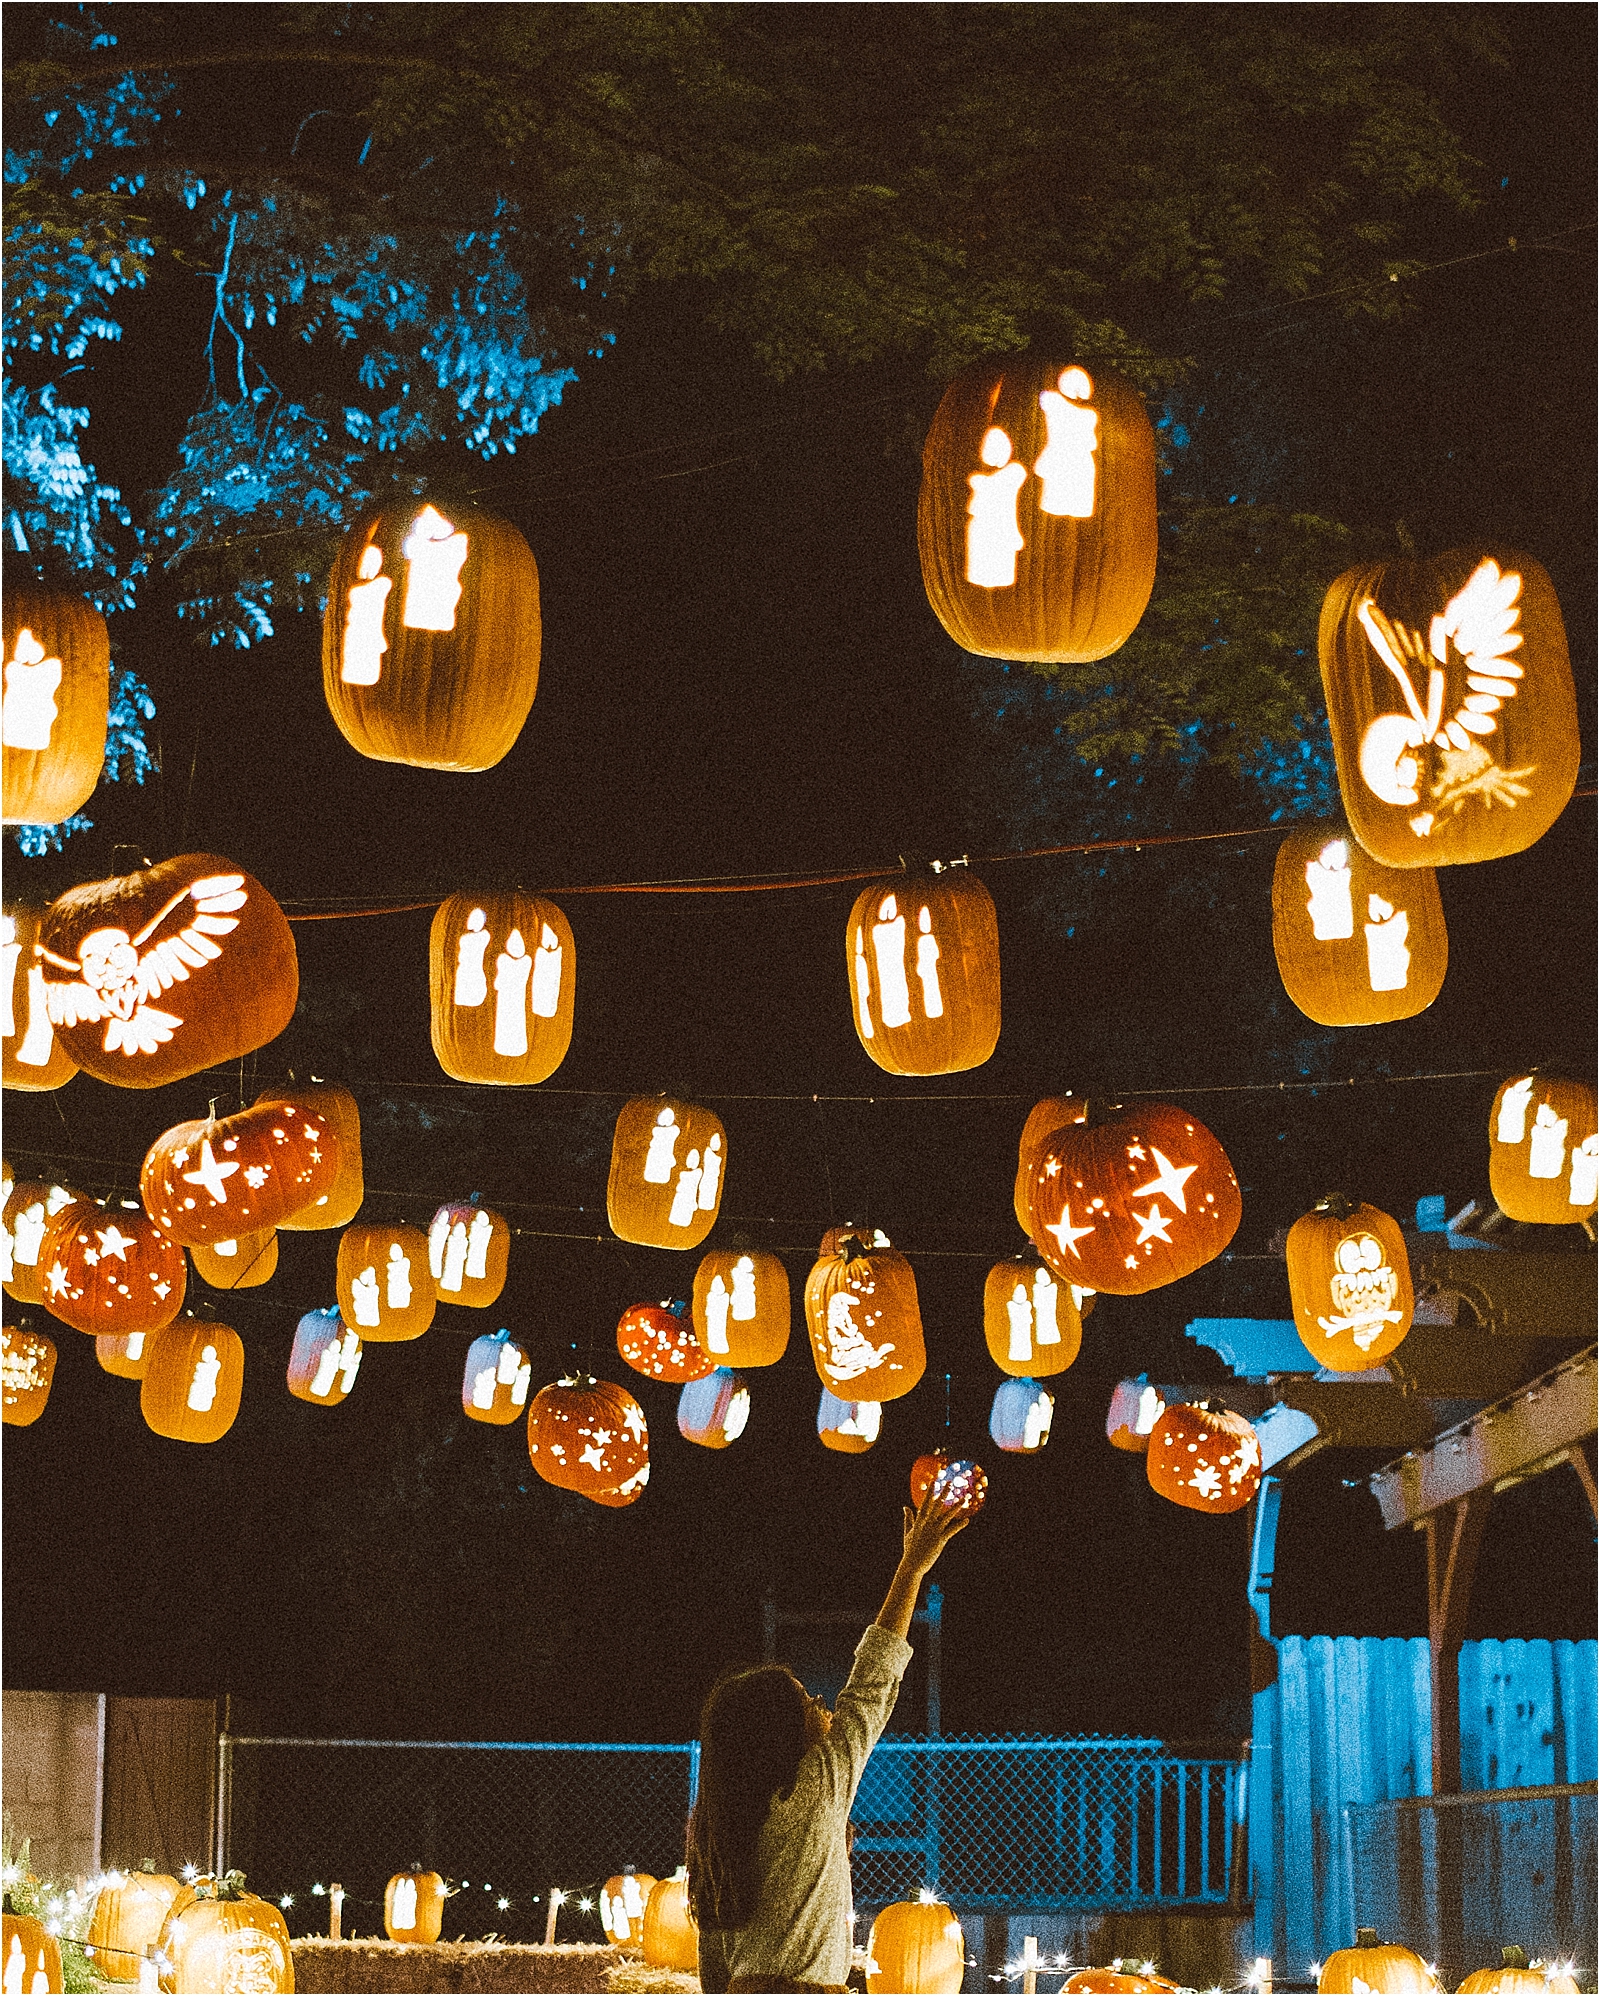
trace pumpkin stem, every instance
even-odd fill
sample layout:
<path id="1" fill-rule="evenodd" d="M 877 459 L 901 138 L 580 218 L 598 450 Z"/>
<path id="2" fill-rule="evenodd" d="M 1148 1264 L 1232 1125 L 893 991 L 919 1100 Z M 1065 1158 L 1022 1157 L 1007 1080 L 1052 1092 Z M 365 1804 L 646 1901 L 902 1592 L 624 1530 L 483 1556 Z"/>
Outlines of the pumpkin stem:
<path id="1" fill-rule="evenodd" d="M 1503 1967 L 1510 1969 L 1520 1970 L 1528 1968 L 1528 1959 L 1524 1950 L 1514 1945 L 1504 1945 L 1502 1949 Z"/>
<path id="2" fill-rule="evenodd" d="M 843 1261 L 847 1266 L 856 1260 L 867 1258 L 868 1250 L 859 1237 L 852 1234 L 844 1237 L 840 1244 L 839 1252 Z"/>
<path id="3" fill-rule="evenodd" d="M 1340 1220 L 1348 1218 L 1356 1209 L 1357 1203 L 1341 1192 L 1332 1192 L 1327 1194 L 1317 1202 L 1314 1211 L 1320 1214 L 1328 1214 Z"/>
<path id="4" fill-rule="evenodd" d="M 1380 1945 L 1377 1930 L 1369 1927 L 1362 1927 L 1357 1930 L 1357 1946 L 1364 1948 L 1373 1948 Z"/>
<path id="5" fill-rule="evenodd" d="M 141 1862 L 140 1871 L 149 1874 L 155 1874 L 157 1870 L 156 1864 L 153 1858 L 146 1856 Z"/>

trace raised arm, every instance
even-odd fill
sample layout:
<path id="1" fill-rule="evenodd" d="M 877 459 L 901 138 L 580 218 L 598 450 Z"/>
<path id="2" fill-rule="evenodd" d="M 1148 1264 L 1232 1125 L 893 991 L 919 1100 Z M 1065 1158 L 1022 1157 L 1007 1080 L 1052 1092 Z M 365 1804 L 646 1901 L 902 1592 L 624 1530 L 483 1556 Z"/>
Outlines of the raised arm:
<path id="1" fill-rule="evenodd" d="M 967 1525 L 972 1515 L 962 1504 L 946 1502 L 939 1494 L 936 1481 L 914 1513 L 908 1506 L 903 1511 L 903 1552 L 883 1604 L 875 1620 L 877 1626 L 904 1640 L 908 1634 L 922 1580 L 938 1560 L 949 1540 Z"/>

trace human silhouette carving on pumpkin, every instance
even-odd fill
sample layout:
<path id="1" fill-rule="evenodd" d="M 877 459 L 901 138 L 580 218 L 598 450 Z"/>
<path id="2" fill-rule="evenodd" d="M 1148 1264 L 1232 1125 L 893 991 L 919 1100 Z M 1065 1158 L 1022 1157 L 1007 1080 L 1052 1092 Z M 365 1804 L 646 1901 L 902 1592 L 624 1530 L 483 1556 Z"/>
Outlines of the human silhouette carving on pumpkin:
<path id="1" fill-rule="evenodd" d="M 1047 441 L 1032 469 L 1044 486 L 1037 505 L 1042 513 L 1057 517 L 1092 518 L 1095 510 L 1098 414 L 1084 405 L 1093 392 L 1092 380 L 1082 368 L 1070 366 L 1059 375 L 1058 389 L 1041 391 L 1038 400 L 1046 421 Z"/>
<path id="2" fill-rule="evenodd" d="M 359 557 L 358 574 L 364 579 L 350 588 L 341 655 L 341 680 L 348 685 L 375 685 L 381 677 L 381 657 L 388 649 L 383 627 L 392 578 L 381 574 L 383 558 L 381 548 L 370 542 Z"/>
<path id="3" fill-rule="evenodd" d="M 408 629 L 446 632 L 455 629 L 456 609 L 463 588 L 458 577 L 468 552 L 468 535 L 458 532 L 429 504 L 421 510 L 402 546 L 409 565 L 401 622 Z"/>
<path id="4" fill-rule="evenodd" d="M 1354 936 L 1354 917 L 1348 847 L 1344 840 L 1334 840 L 1324 847 L 1319 855 L 1306 863 L 1305 874 L 1310 896 L 1307 907 L 1315 940 L 1345 940 Z"/>
<path id="5" fill-rule="evenodd" d="M 1026 544 L 1018 524 L 1018 497 L 1028 475 L 1025 467 L 1012 459 L 1012 442 L 1005 430 L 994 425 L 986 431 L 980 445 L 980 458 L 990 471 L 973 473 L 967 478 L 972 493 L 968 505 L 966 580 L 975 587 L 998 588 L 1015 586 L 1017 555 Z"/>
<path id="6" fill-rule="evenodd" d="M 0 699 L 0 739 L 5 747 L 36 752 L 48 750 L 58 710 L 55 698 L 64 671 L 61 658 L 48 656 L 28 626 L 19 630 L 12 658 L 5 663 L 3 695 Z"/>

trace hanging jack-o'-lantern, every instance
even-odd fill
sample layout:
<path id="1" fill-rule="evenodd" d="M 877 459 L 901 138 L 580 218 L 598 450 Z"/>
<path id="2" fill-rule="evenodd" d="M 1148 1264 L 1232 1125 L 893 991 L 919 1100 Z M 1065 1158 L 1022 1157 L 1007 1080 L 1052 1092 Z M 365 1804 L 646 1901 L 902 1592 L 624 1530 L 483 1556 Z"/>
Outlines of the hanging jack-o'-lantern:
<path id="1" fill-rule="evenodd" d="M 326 1118 L 306 1108 L 298 1098 L 262 1102 L 222 1119 L 197 1119 L 174 1126 L 153 1143 L 141 1168 L 141 1191 L 147 1212 L 173 1239 L 186 1244 L 218 1242 L 274 1226 L 335 1184 L 339 1169 L 339 1142 Z"/>
<path id="2" fill-rule="evenodd" d="M 34 951 L 44 910 L 24 902 L 9 903 L 0 917 L 0 1070 L 4 1087 L 24 1093 L 57 1090 L 79 1070 L 54 1033 L 47 1007 L 43 969 Z"/>
<path id="3" fill-rule="evenodd" d="M 470 1419 L 496 1425 L 507 1425 L 516 1420 L 527 1405 L 531 1378 L 531 1360 L 527 1351 L 503 1329 L 494 1334 L 484 1334 L 472 1340 L 467 1350 L 462 1389 L 463 1409 Z"/>
<path id="4" fill-rule="evenodd" d="M 872 1967 L 867 1972 L 867 1990 L 873 1993 L 952 1993 L 961 1991 L 965 1973 L 966 1951 L 963 1929 L 949 1906 L 929 1897 L 887 1905 L 873 1921 L 867 1951 Z"/>
<path id="5" fill-rule="evenodd" d="M 1582 1221 L 1596 1212 L 1600 1173 L 1600 1137 L 1597 1133 L 1596 1091 L 1591 1085 L 1535 1069 L 1509 1079 L 1498 1089 L 1490 1115 L 1490 1187 L 1497 1204 L 1508 1217 L 1521 1222 L 1556 1224 Z"/>
<path id="6" fill-rule="evenodd" d="M 1152 1428 L 1146 1455 L 1148 1483 L 1157 1493 L 1186 1508 L 1217 1514 L 1235 1512 L 1249 1503 L 1262 1481 L 1262 1452 L 1252 1424 L 1214 1400 L 1196 1404 L 1182 1403 L 1169 1406 Z"/>
<path id="7" fill-rule="evenodd" d="M 36 950 L 44 976 L 46 1006 L 59 1041 L 78 1066 L 101 1080 L 133 1089 L 158 1087 L 258 1049 L 281 1033 L 295 1012 L 299 968 L 292 933 L 276 901 L 255 878 L 215 854 L 176 857 L 131 874 L 74 887 L 56 899 L 42 916 Z"/>
<path id="8" fill-rule="evenodd" d="M 1030 1234 L 1044 1262 L 1066 1279 L 1110 1294 L 1139 1294 L 1177 1280 L 1221 1254 L 1235 1233 L 1243 1209 L 1237 1181 L 1220 1143 L 1199 1121 L 1173 1105 L 1152 1104 L 1111 1110 L 1065 1127 L 1038 1149 L 1030 1201 Z"/>
<path id="9" fill-rule="evenodd" d="M 545 1081 L 564 1060 L 572 1035 L 575 985 L 575 945 L 568 919 L 554 903 L 522 890 L 455 895 L 441 903 L 430 930 L 431 1033 L 435 1055 L 445 1072 L 463 1082 L 529 1086 Z"/>
<path id="10" fill-rule="evenodd" d="M 97 1894 L 86 1940 L 85 1955 L 91 1959 L 98 1975 L 112 1983 L 137 1984 L 148 1948 L 156 1942 L 180 1886 L 177 1878 L 157 1872 L 153 1860 L 145 1859 L 143 1869 L 126 1874 L 111 1872 L 104 1877 Z"/>
<path id="11" fill-rule="evenodd" d="M 335 724 L 354 749 L 372 759 L 440 770 L 483 771 L 500 762 L 516 741 L 537 692 L 541 641 L 538 572 L 527 542 L 512 524 L 475 508 L 415 502 L 373 506 L 346 533 L 329 585 L 322 649 L 325 699 Z"/>
<path id="12" fill-rule="evenodd" d="M 429 1261 L 429 1237 L 419 1228 L 404 1223 L 385 1226 L 359 1222 L 346 1228 L 339 1242 L 335 1283 L 342 1320 L 359 1332 L 364 1342 L 399 1342 L 421 1337 L 433 1320 L 438 1297 Z"/>
<path id="13" fill-rule="evenodd" d="M 385 1930 L 390 1942 L 430 1945 L 438 1941 L 448 1892 L 444 1879 L 435 1871 L 425 1870 L 419 1862 L 407 1870 L 393 1875 L 386 1884 L 384 1907 Z"/>
<path id="14" fill-rule="evenodd" d="M 1036 1162 L 1033 1153 L 1059 1129 L 1075 1121 L 1082 1121 L 1088 1112 L 1086 1100 L 1069 1095 L 1045 1097 L 1034 1105 L 1025 1121 L 1019 1140 L 1017 1173 L 1014 1184 L 1013 1206 L 1019 1224 L 1026 1233 L 1029 1227 L 1028 1202 Z"/>
<path id="15" fill-rule="evenodd" d="M 1019 1377 L 1004 1380 L 995 1393 L 990 1420 L 990 1433 L 997 1446 L 1008 1453 L 1033 1454 L 1043 1449 L 1049 1439 L 1055 1398 L 1035 1380 Z"/>
<path id="16" fill-rule="evenodd" d="M 210 1287 L 227 1292 L 263 1286 L 277 1269 L 278 1251 L 277 1229 L 269 1227 L 217 1242 L 190 1245 L 189 1253 L 196 1272 Z"/>
<path id="17" fill-rule="evenodd" d="M 295 1232 L 343 1228 L 356 1216 L 364 1197 L 364 1175 L 358 1106 L 351 1091 L 341 1085 L 312 1081 L 302 1088 L 297 1083 L 288 1090 L 268 1090 L 258 1097 L 257 1106 L 280 1104 L 298 1106 L 327 1123 L 338 1144 L 338 1171 L 332 1185 L 278 1223 L 284 1231 Z"/>
<path id="18" fill-rule="evenodd" d="M 692 1973 L 696 1971 L 698 1959 L 698 1932 L 687 1890 L 687 1882 L 681 1871 L 671 1879 L 658 1880 L 649 1892 L 641 1932 L 641 1941 L 646 1967 L 672 1969 Z"/>
<path id="19" fill-rule="evenodd" d="M 0 1921 L 0 1969 L 6 1991 L 56 1993 L 64 1990 L 63 1967 L 59 1943 L 40 1919 L 6 1911 Z"/>
<path id="20" fill-rule="evenodd" d="M 1082 1332 L 1080 1315 L 1072 1295 L 1072 1286 L 1035 1259 L 1020 1257 L 993 1265 L 986 1280 L 983 1306 L 985 1339 L 992 1359 L 1006 1373 L 1020 1377 L 1048 1377 L 1066 1370 L 1079 1354 Z"/>
<path id="21" fill-rule="evenodd" d="M 5 1291 L 21 1303 L 42 1304 L 44 1271 L 39 1262 L 49 1226 L 71 1205 L 93 1205 L 84 1194 L 58 1183 L 34 1180 L 16 1180 L 0 1208 L 0 1263 Z"/>
<path id="22" fill-rule="evenodd" d="M 1359 1928 L 1355 1946 L 1330 1952 L 1322 1966 L 1318 1982 L 1318 1993 L 1372 1993 L 1372 1997 L 1400 1997 L 1401 1993 L 1424 1993 L 1438 1990 L 1436 1978 L 1423 1958 L 1402 1946 L 1382 1943 L 1375 1928 Z"/>
<path id="23" fill-rule="evenodd" d="M 1290 1295 L 1296 1328 L 1304 1345 L 1321 1366 L 1340 1372 L 1360 1372 L 1376 1366 L 1403 1341 L 1412 1323 L 1414 1299 L 1406 1247 L 1398 1222 L 1379 1209 L 1331 1194 L 1289 1228 L 1285 1249 Z"/>
<path id="24" fill-rule="evenodd" d="M 148 1360 L 141 1385 L 141 1413 L 147 1425 L 158 1435 L 187 1442 L 212 1443 L 227 1433 L 237 1414 L 242 1394 L 245 1358 L 243 1343 L 234 1329 L 207 1319 L 182 1318 L 149 1336 Z"/>
<path id="25" fill-rule="evenodd" d="M 478 1205 L 475 1195 L 471 1202 L 448 1202 L 437 1209 L 428 1229 L 428 1263 L 439 1301 L 483 1308 L 492 1306 L 501 1294 L 507 1275 L 510 1233 L 507 1223 L 498 1212 Z"/>
<path id="26" fill-rule="evenodd" d="M 856 900 L 847 927 L 846 946 L 853 1019 L 860 1042 L 876 1064 L 891 1074 L 932 1075 L 967 1070 L 984 1064 L 995 1049 L 1001 1026 L 998 930 L 993 901 L 982 882 L 964 868 L 937 874 L 911 870 L 868 887 Z"/>
<path id="27" fill-rule="evenodd" d="M 622 1873 L 609 1878 L 602 1887 L 599 1902 L 603 1930 L 612 1945 L 622 1947 L 642 1946 L 643 1917 L 650 1892 L 657 1883 L 655 1876 L 637 1872 L 630 1866 Z"/>
<path id="28" fill-rule="evenodd" d="M 40 1252 L 40 1265 L 45 1307 L 64 1323 L 90 1335 L 156 1331 L 175 1319 L 184 1301 L 188 1270 L 182 1248 L 136 1206 L 106 1207 L 76 1204 L 66 1207 L 50 1225 Z"/>
<path id="29" fill-rule="evenodd" d="M 1140 394 L 1113 371 L 1027 354 L 988 357 L 967 368 L 947 389 L 926 440 L 918 515 L 918 547 L 928 600 L 951 638 L 967 651 L 1005 659 L 1063 663 L 1095 661 L 1119 649 L 1136 627 L 1150 596 L 1158 556 L 1154 434 Z"/>
<path id="30" fill-rule="evenodd" d="M 1106 1421 L 1107 1438 L 1115 1448 L 1143 1455 L 1148 1450 L 1150 1436 L 1155 1424 L 1166 1411 L 1166 1404 L 1159 1389 L 1150 1383 L 1146 1374 L 1133 1378 L 1120 1380 L 1113 1392 Z"/>
<path id="31" fill-rule="evenodd" d="M 105 1372 L 118 1377 L 142 1380 L 148 1368 L 155 1334 L 137 1331 L 120 1335 L 98 1334 L 95 1341 L 97 1362 Z"/>
<path id="32" fill-rule="evenodd" d="M 1434 558 L 1371 564 L 1345 572 L 1327 591 L 1319 626 L 1319 657 L 1344 809 L 1356 838 L 1375 859 L 1392 867 L 1432 867 L 1494 859 L 1525 850 L 1547 830 L 1572 796 L 1580 755 L 1576 704 L 1564 626 L 1555 592 L 1543 567 L 1522 554 L 1486 543 L 1469 545 Z"/>
<path id="33" fill-rule="evenodd" d="M 94 792 L 103 767 L 109 710 L 110 660 L 106 619 L 81 597 L 27 580 L 7 581 L 0 621 L 3 630 L 3 697 L 0 701 L 0 742 L 3 746 L 3 819 L 6 824 L 57 824 L 79 810 Z"/>
<path id="34" fill-rule="evenodd" d="M 723 1449 L 743 1435 L 750 1416 L 751 1398 L 748 1386 L 740 1372 L 717 1366 L 703 1377 L 692 1380 L 680 1392 L 677 1413 L 678 1429 L 685 1439 L 708 1448 Z"/>
<path id="35" fill-rule="evenodd" d="M 1381 1023 L 1412 1017 L 1429 1007 L 1443 985 L 1448 959 L 1448 940 L 1436 876 L 1431 867 L 1388 868 L 1368 855 L 1341 821 L 1325 821 L 1292 830 L 1279 848 L 1272 885 L 1272 935 L 1278 969 L 1287 994 L 1300 1011 L 1319 1024 L 1344 1027 Z"/>
<path id="36" fill-rule="evenodd" d="M 910 1471 L 909 1486 L 912 1507 L 919 1508 L 931 1489 L 935 1491 L 943 1504 L 975 1514 L 983 1509 L 988 1493 L 988 1478 L 981 1466 L 971 1459 L 956 1458 L 943 1449 L 926 1453 L 915 1460 Z"/>
<path id="37" fill-rule="evenodd" d="M 824 1387 L 820 1395 L 817 1419 L 817 1433 L 824 1446 L 838 1453 L 863 1453 L 874 1445 L 881 1433 L 882 1409 L 880 1402 L 841 1400 Z"/>
<path id="38" fill-rule="evenodd" d="M 692 1319 L 699 1344 L 713 1363 L 747 1369 L 773 1364 L 785 1354 L 790 1330 L 790 1289 L 786 1268 L 778 1255 L 741 1246 L 736 1242 L 734 1248 L 708 1251 L 697 1268 L 692 1297 Z"/>
<path id="39" fill-rule="evenodd" d="M 703 1379 L 716 1370 L 716 1362 L 709 1358 L 696 1339 L 687 1300 L 635 1304 L 622 1313 L 617 1330 L 617 1351 L 630 1367 L 648 1378 L 680 1384 Z"/>
<path id="40" fill-rule="evenodd" d="M 716 1113 L 673 1097 L 634 1097 L 622 1108 L 616 1123 L 607 1191 L 608 1222 L 622 1240 L 653 1247 L 684 1249 L 698 1247 L 714 1225 L 721 1202 L 728 1144 L 724 1127 Z"/>
<path id="41" fill-rule="evenodd" d="M 47 1404 L 57 1358 L 55 1344 L 46 1335 L 24 1325 L 0 1328 L 0 1418 L 8 1425 L 27 1426 L 39 1419 Z"/>
<path id="42" fill-rule="evenodd" d="M 540 1390 L 528 1412 L 528 1446 L 533 1468 L 544 1481 L 607 1504 L 630 1504 L 641 1494 L 650 1477 L 648 1427 L 640 1404 L 621 1386 L 585 1375 L 565 1377 Z"/>
<path id="43" fill-rule="evenodd" d="M 314 1406 L 331 1407 L 344 1402 L 355 1383 L 362 1359 L 362 1340 L 356 1331 L 344 1324 L 337 1306 L 307 1312 L 298 1321 L 287 1367 L 288 1392 Z"/>
<path id="44" fill-rule="evenodd" d="M 846 1390 L 855 1397 L 881 1402 L 898 1398 L 913 1390 L 925 1369 L 925 1348 L 914 1275 L 908 1261 L 875 1232 L 872 1246 L 853 1233 L 843 1236 L 835 1253 L 821 1256 L 806 1279 L 804 1304 L 815 1366 L 824 1386 L 837 1395 Z"/>

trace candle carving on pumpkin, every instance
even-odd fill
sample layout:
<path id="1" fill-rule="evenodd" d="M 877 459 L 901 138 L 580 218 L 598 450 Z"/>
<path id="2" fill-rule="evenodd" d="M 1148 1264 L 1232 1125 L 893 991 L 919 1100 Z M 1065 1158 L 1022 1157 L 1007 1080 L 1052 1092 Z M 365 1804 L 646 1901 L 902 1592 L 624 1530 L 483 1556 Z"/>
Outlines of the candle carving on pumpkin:
<path id="1" fill-rule="evenodd" d="M 354 1386 L 364 1350 L 358 1333 L 342 1321 L 338 1306 L 306 1313 L 298 1323 L 287 1370 L 287 1382 L 290 1393 L 313 1404 L 331 1407 L 342 1403 Z"/>
<path id="2" fill-rule="evenodd" d="M 955 1072 L 982 1065 L 994 1051 L 1001 1025 L 998 927 L 993 901 L 982 882 L 963 867 L 933 869 L 867 887 L 856 899 L 847 927 L 846 945 L 854 1024 L 863 1049 L 889 1073 L 928 1074 Z"/>
<path id="3" fill-rule="evenodd" d="M 49 1016 L 43 969 L 35 948 L 41 911 L 21 905 L 0 914 L 0 1041 L 3 1045 L 4 1086 L 35 1093 L 59 1088 L 77 1072 L 77 1066 L 57 1040 Z"/>
<path id="4" fill-rule="evenodd" d="M 1596 1125 L 1596 1097 L 1593 1087 L 1546 1071 L 1533 1071 L 1504 1082 L 1495 1099 L 1490 1124 L 1490 1186 L 1499 1207 L 1511 1218 L 1525 1222 L 1560 1224 L 1583 1220 L 1595 1210 L 1600 1189 L 1600 1137 Z"/>
<path id="5" fill-rule="evenodd" d="M 841 1453 L 862 1453 L 871 1448 L 879 1438 L 882 1425 L 882 1406 L 880 1402 L 841 1400 L 824 1387 L 820 1395 L 817 1422 L 818 1436 L 826 1448 Z"/>

